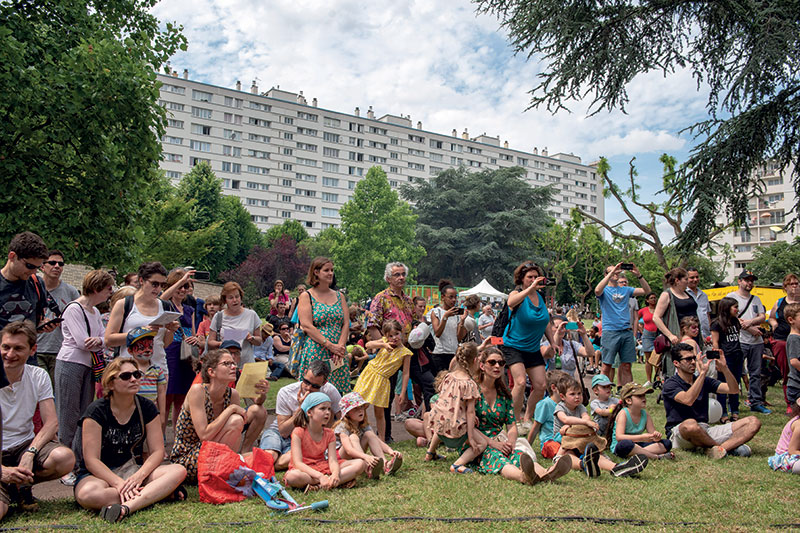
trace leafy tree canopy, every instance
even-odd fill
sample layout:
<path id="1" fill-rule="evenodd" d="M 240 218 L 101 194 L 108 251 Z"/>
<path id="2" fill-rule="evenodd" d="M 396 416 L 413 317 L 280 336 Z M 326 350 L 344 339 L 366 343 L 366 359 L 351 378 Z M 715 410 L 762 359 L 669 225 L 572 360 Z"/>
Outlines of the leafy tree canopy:
<path id="1" fill-rule="evenodd" d="M 499 290 L 511 289 L 513 269 L 522 261 L 540 257 L 535 237 L 547 229 L 550 219 L 546 211 L 552 195 L 550 188 L 531 187 L 523 178 L 525 170 L 519 167 L 472 172 L 462 168 L 445 170 L 429 181 L 420 181 L 402 188 L 402 196 L 414 204 L 414 211 L 419 217 L 416 230 L 416 240 L 428 253 L 418 264 L 421 281 L 435 283 L 442 277 L 451 278 L 457 285 L 470 285 L 478 282 L 484 277 Z"/>
<path id="2" fill-rule="evenodd" d="M 800 276 L 800 238 L 796 238 L 794 242 L 776 242 L 767 247 L 757 247 L 754 253 L 754 259 L 748 266 L 759 278 L 759 284 L 776 283 L 782 283 L 784 276 L 790 273 Z"/>
<path id="3" fill-rule="evenodd" d="M 655 70 L 667 75 L 680 68 L 689 68 L 699 85 L 709 87 L 707 106 L 710 118 L 689 127 L 699 142 L 675 177 L 685 204 L 695 209 L 677 244 L 686 252 L 706 242 L 715 228 L 715 216 L 723 209 L 736 227 L 746 223 L 750 188 L 742 186 L 767 159 L 774 158 L 784 167 L 794 162 L 794 185 L 800 199 L 800 130 L 798 126 L 800 114 L 800 21 L 797 3 L 779 0 L 706 2 L 616 0 L 608 2 L 589 2 L 581 0 L 477 0 L 479 12 L 489 12 L 498 16 L 517 52 L 543 58 L 546 65 L 538 83 L 532 90 L 532 107 L 544 106 L 555 113 L 573 101 L 589 97 L 591 113 L 618 108 L 624 110 L 628 100 L 627 87 L 637 75 Z"/>
<path id="4" fill-rule="evenodd" d="M 271 246 L 283 236 L 290 236 L 296 243 L 300 243 L 310 238 L 308 233 L 301 223 L 295 220 L 286 220 L 280 225 L 271 227 L 264 235 L 264 239 L 267 246 Z"/>
<path id="5" fill-rule="evenodd" d="M 13 234 L 26 230 L 38 231 L 49 245 L 72 251 L 70 259 L 95 264 L 129 263 L 139 253 L 136 227 L 141 223 L 147 201 L 159 179 L 158 164 L 161 153 L 159 137 L 164 132 L 165 112 L 158 104 L 159 90 L 154 70 L 159 70 L 176 50 L 186 48 L 180 28 L 168 23 L 162 28 L 149 11 L 157 0 L 9 0 L 0 2 L 0 90 L 0 170 L 3 176 L 3 190 L 0 194 L 0 241 L 7 242 Z"/>

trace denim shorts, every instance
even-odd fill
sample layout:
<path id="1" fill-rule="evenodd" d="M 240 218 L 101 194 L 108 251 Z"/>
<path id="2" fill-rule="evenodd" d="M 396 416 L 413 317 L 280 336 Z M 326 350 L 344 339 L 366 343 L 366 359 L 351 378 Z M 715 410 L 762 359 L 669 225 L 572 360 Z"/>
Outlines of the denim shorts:
<path id="1" fill-rule="evenodd" d="M 259 448 L 269 451 L 275 451 L 282 455 L 287 453 L 290 451 L 291 443 L 291 437 L 283 438 L 277 430 L 273 428 L 268 428 L 262 432 L 261 439 L 260 438 Z"/>
<path id="2" fill-rule="evenodd" d="M 635 343 L 632 331 L 629 329 L 626 330 L 612 331 L 603 330 L 602 339 L 602 360 L 603 364 L 612 365 L 615 361 L 615 356 L 619 353 L 620 363 L 632 363 L 636 361 Z"/>

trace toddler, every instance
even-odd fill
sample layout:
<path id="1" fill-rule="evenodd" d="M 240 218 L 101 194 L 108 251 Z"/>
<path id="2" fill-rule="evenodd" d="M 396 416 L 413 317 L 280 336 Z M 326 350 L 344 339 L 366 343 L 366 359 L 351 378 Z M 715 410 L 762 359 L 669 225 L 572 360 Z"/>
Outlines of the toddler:
<path id="1" fill-rule="evenodd" d="M 651 459 L 669 458 L 674 459 L 674 454 L 670 451 L 672 447 L 672 440 L 664 439 L 662 434 L 654 429 L 654 423 L 645 410 L 646 402 L 646 394 L 652 393 L 654 389 L 631 382 L 623 386 L 620 395 L 620 401 L 613 410 L 611 418 L 614 422 L 610 425 L 605 433 L 607 439 L 611 440 L 610 448 L 613 453 L 622 458 L 627 458 L 633 455 L 641 454 Z"/>
<path id="2" fill-rule="evenodd" d="M 775 450 L 775 454 L 768 459 L 769 466 L 774 470 L 779 471 L 790 472 L 794 474 L 800 474 L 800 399 L 796 399 L 791 407 L 792 411 L 792 417 L 785 426 L 781 434 Z"/>
<path id="3" fill-rule="evenodd" d="M 144 327 L 140 327 L 130 330 L 127 335 L 126 342 L 128 352 L 134 359 L 139 370 L 144 374 L 140 381 L 140 388 L 138 394 L 152 401 L 158 408 L 161 417 L 162 431 L 166 428 L 166 399 L 167 379 L 163 369 L 151 363 L 154 339 L 157 332 Z"/>
<path id="4" fill-rule="evenodd" d="M 540 448 L 542 456 L 548 459 L 554 458 L 558 451 L 561 441 L 561 434 L 553 432 L 553 424 L 555 408 L 560 400 L 558 389 L 558 382 L 563 379 L 567 379 L 570 377 L 563 372 L 556 370 L 551 370 L 546 373 L 546 383 L 550 395 L 537 403 L 534 414 L 534 422 L 530 431 L 527 436 L 527 440 L 531 445 L 539 434 Z"/>
<path id="5" fill-rule="evenodd" d="M 596 397 L 590 404 L 592 418 L 598 425 L 597 435 L 604 435 L 611 419 L 611 415 L 615 405 L 619 403 L 618 399 L 611 397 L 611 392 L 614 385 L 606 375 L 600 374 L 594 376 L 591 383 L 592 389 Z"/>

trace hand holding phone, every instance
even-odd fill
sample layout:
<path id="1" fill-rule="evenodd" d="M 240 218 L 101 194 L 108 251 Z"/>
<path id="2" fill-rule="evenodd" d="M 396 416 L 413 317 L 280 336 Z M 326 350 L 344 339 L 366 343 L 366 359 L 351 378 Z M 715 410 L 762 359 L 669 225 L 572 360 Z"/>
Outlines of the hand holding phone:
<path id="1" fill-rule="evenodd" d="M 620 266 L 621 269 L 627 271 L 632 271 L 634 267 L 634 264 L 632 263 L 621 263 Z"/>
<path id="2" fill-rule="evenodd" d="M 709 360 L 717 360 L 720 358 L 720 354 L 719 350 L 711 349 L 713 350 L 710 350 L 706 351 L 706 358 Z"/>
<path id="3" fill-rule="evenodd" d="M 39 332 L 43 331 L 49 327 L 52 326 L 56 326 L 60 324 L 64 320 L 61 318 L 55 318 L 51 320 L 43 323 L 42 323 L 37 326 L 36 331 Z"/>

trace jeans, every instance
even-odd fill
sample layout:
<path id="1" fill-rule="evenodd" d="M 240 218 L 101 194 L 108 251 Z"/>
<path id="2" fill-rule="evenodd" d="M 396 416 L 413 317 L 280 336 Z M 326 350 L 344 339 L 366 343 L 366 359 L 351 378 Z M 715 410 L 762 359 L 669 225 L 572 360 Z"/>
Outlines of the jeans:
<path id="1" fill-rule="evenodd" d="M 741 383 L 741 379 L 743 371 L 743 365 L 744 361 L 742 352 L 733 352 L 725 355 L 726 361 L 729 369 L 738 383 Z M 717 399 L 720 403 L 722 407 L 722 415 L 727 415 L 729 405 L 731 413 L 739 414 L 739 394 L 717 394 Z"/>
<path id="2" fill-rule="evenodd" d="M 761 373 L 762 357 L 764 349 L 764 344 L 747 344 L 741 343 L 741 347 L 747 367 L 750 382 L 749 385 L 748 397 L 751 408 L 763 404 L 763 397 L 761 389 Z"/>

